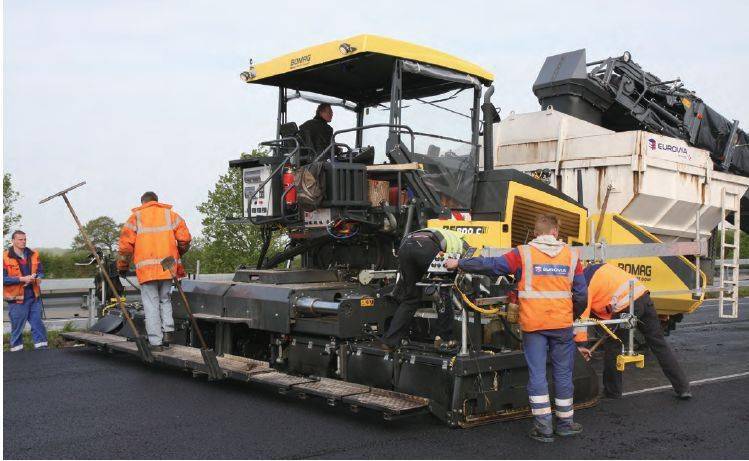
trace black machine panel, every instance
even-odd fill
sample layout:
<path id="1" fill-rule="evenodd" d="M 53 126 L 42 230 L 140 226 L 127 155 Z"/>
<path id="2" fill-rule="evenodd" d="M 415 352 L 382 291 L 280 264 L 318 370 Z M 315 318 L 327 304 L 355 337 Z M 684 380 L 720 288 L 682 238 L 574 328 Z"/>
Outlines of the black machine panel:
<path id="1" fill-rule="evenodd" d="M 646 71 L 633 61 L 630 53 L 625 51 L 624 55 L 587 63 L 585 49 L 547 57 L 532 89 L 542 107 L 552 106 L 557 110 L 614 131 L 644 130 L 681 139 L 696 147 L 709 151 L 716 168 L 749 177 L 749 134 L 739 128 L 739 120 L 730 120 L 705 103 L 695 92 L 685 88 L 680 79 L 665 81 Z M 742 230 L 749 231 L 749 195 L 745 195 L 741 200 L 742 215 L 748 215 L 741 223 Z"/>

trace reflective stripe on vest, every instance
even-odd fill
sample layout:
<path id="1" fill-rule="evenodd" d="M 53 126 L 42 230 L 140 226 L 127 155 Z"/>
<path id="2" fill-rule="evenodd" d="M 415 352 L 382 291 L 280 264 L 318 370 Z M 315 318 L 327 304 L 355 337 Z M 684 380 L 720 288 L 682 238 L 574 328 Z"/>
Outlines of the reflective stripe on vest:
<path id="1" fill-rule="evenodd" d="M 629 307 L 630 297 L 629 298 L 630 293 L 629 280 L 617 287 L 612 299 L 611 305 L 614 312 L 617 312 L 625 309 Z M 633 292 L 635 300 L 642 296 L 647 291 L 646 288 L 635 279 L 629 279 L 631 280 L 635 280 L 634 288 Z"/>
<path id="2" fill-rule="evenodd" d="M 157 233 L 175 230 L 181 222 L 181 218 L 177 218 L 174 223 L 172 223 L 171 210 L 167 208 L 164 209 L 165 215 L 165 225 L 161 226 L 144 226 L 142 223 L 142 216 L 140 210 L 135 212 L 136 222 L 135 231 L 140 234 Z M 133 228 L 131 224 L 129 228 Z"/>
<path id="3" fill-rule="evenodd" d="M 161 266 L 162 259 L 146 259 L 141 261 L 140 261 L 135 264 L 136 269 L 141 268 L 147 266 L 156 265 Z M 177 264 L 181 264 L 181 259 L 177 259 L 175 260 Z"/>
<path id="4" fill-rule="evenodd" d="M 564 299 L 572 297 L 572 293 L 567 291 L 545 291 L 526 290 L 518 292 L 518 298 L 523 299 Z"/>

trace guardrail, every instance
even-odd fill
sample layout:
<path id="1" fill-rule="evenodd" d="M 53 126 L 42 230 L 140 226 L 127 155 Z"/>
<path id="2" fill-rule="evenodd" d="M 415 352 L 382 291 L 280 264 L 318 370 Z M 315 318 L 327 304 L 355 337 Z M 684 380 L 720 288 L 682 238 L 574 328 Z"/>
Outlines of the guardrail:
<path id="1" fill-rule="evenodd" d="M 42 279 L 41 292 L 44 303 L 45 309 L 68 308 L 87 308 L 86 298 L 94 287 L 93 278 L 73 278 L 69 279 Z M 201 274 L 198 278 L 199 280 L 216 281 L 231 280 L 234 274 Z M 125 294 L 128 298 L 138 302 L 140 298 L 139 292 L 126 282 L 124 284 Z M 133 276 L 127 279 L 139 288 L 137 278 Z M 4 308 L 7 308 L 7 303 L 4 303 Z"/>

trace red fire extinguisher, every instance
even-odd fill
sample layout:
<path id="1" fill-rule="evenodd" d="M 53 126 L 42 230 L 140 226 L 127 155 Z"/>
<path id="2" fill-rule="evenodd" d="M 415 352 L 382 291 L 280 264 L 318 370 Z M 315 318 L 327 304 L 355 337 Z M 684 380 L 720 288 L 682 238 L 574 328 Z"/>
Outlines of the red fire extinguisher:
<path id="1" fill-rule="evenodd" d="M 284 167 L 284 171 L 282 177 L 282 182 L 283 188 L 285 192 L 285 196 L 284 201 L 286 206 L 292 206 L 296 204 L 297 200 L 297 193 L 296 189 L 294 185 L 294 181 L 295 177 L 294 172 L 290 164 L 288 164 Z"/>

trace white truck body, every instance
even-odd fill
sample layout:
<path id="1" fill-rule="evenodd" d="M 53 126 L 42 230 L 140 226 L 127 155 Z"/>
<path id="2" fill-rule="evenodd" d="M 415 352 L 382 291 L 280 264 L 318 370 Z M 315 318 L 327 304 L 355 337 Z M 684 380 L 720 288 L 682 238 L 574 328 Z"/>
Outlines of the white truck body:
<path id="1" fill-rule="evenodd" d="M 551 109 L 525 114 L 511 114 L 494 126 L 494 169 L 513 168 L 529 173 L 546 169 L 551 170 L 550 183 L 572 198 L 579 198 L 578 176 L 581 177 L 582 202 L 591 215 L 600 213 L 608 186 L 612 186 L 605 212 L 620 214 L 666 242 L 695 238 L 697 212 L 700 211 L 700 231 L 702 237 L 708 237 L 721 221 L 722 194 L 725 189 L 725 209 L 733 211 L 738 210 L 740 200 L 749 187 L 749 178 L 714 170 L 708 151 L 690 146 L 684 141 L 643 131 L 615 132 Z"/>

